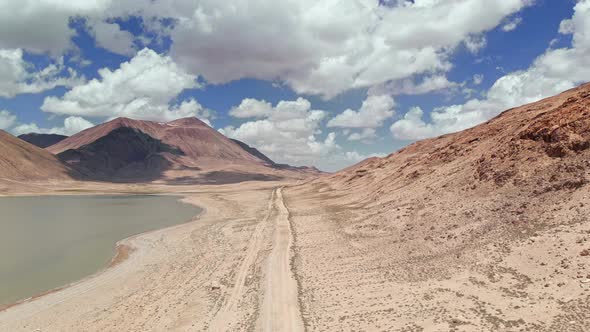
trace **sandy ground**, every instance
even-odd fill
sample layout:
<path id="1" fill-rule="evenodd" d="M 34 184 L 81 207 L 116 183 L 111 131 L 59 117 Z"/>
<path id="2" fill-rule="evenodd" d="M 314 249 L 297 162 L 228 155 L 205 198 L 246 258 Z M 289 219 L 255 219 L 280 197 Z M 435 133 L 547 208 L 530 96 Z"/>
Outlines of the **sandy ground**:
<path id="1" fill-rule="evenodd" d="M 455 210 L 439 207 L 437 202 L 448 202 L 453 198 L 439 197 L 433 202 L 420 201 L 422 196 L 407 192 L 395 199 L 387 209 L 359 205 L 360 197 L 335 191 L 308 187 L 286 189 L 285 202 L 290 209 L 295 241 L 294 269 L 298 279 L 302 314 L 307 331 L 590 331 L 590 257 L 584 254 L 590 247 L 590 224 L 586 207 L 590 201 L 589 191 L 576 191 L 570 202 L 561 206 L 546 202 L 550 216 L 547 223 L 512 223 L 490 216 L 472 215 L 474 207 L 461 201 L 460 197 L 450 204 Z M 482 201 L 479 210 L 492 211 L 493 207 Z"/>
<path id="2" fill-rule="evenodd" d="M 101 192 L 141 193 L 153 192 L 182 194 L 187 201 L 203 207 L 207 210 L 193 222 L 141 235 L 122 241 L 121 245 L 131 248 L 128 258 L 97 274 L 63 289 L 0 312 L 0 331 L 428 331 L 587 331 L 590 324 L 590 257 L 582 253 L 590 247 L 590 222 L 578 216 L 588 215 L 590 196 L 586 190 L 572 193 L 571 202 L 547 208 L 548 221 L 538 225 L 510 223 L 510 230 L 489 216 L 475 214 L 459 198 L 439 197 L 434 201 L 418 201 L 415 195 L 406 193 L 392 201 L 385 210 L 355 204 L 359 197 L 318 187 L 268 182 L 221 186 L 177 187 L 86 184 L 73 190 L 69 184 L 58 184 L 44 192 L 30 183 L 30 192 L 70 194 Z M 455 206 L 452 213 L 440 208 L 437 199 Z M 494 207 L 481 200 L 480 211 L 494 211 Z"/>
<path id="3" fill-rule="evenodd" d="M 301 331 L 303 326 L 300 315 L 296 281 L 291 271 L 291 235 L 288 218 L 288 211 L 282 200 L 281 183 L 253 183 L 243 185 L 198 187 L 145 187 L 140 189 L 114 185 L 103 192 L 183 192 L 184 200 L 205 208 L 205 212 L 192 222 L 126 239 L 119 244 L 125 248 L 132 248 L 128 258 L 107 269 L 65 288 L 9 308 L 0 313 L 0 331 L 239 331 L 255 330 L 268 331 Z M 88 184 L 82 189 L 55 188 L 45 194 L 58 192 L 62 194 L 93 193 L 101 184 Z"/>

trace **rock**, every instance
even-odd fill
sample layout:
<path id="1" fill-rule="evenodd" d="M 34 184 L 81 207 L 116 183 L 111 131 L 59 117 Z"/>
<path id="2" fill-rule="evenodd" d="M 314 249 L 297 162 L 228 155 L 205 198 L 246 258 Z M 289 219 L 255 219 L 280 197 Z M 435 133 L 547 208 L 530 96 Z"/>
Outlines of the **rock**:
<path id="1" fill-rule="evenodd" d="M 585 249 L 580 252 L 580 256 L 588 256 L 590 255 L 590 251 L 587 249 Z"/>
<path id="2" fill-rule="evenodd" d="M 221 286 L 219 282 L 218 281 L 215 281 L 211 282 L 211 284 L 210 289 L 213 290 L 217 290 L 221 289 Z"/>

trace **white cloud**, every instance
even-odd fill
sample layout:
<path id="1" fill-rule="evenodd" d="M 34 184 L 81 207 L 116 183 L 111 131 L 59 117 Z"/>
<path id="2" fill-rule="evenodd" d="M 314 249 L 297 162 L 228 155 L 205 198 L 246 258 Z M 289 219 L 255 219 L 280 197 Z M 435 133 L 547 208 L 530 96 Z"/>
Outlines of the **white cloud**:
<path id="1" fill-rule="evenodd" d="M 43 91 L 52 89 L 58 86 L 64 86 L 71 87 L 84 83 L 84 78 L 78 76 L 76 72 L 70 68 L 65 68 L 63 62 L 63 58 L 59 58 L 54 62 L 41 69 L 35 69 L 31 63 L 26 62 L 23 58 L 23 51 L 20 49 L 0 49 L 0 97 L 5 97 L 10 98 L 22 93 L 38 93 Z"/>
<path id="2" fill-rule="evenodd" d="M 20 124 L 11 129 L 11 132 L 16 135 L 26 134 L 31 133 L 47 133 L 64 135 L 69 136 L 73 135 L 83 130 L 94 126 L 94 124 L 80 117 L 71 116 L 66 118 L 62 127 L 44 128 L 40 128 L 36 123 Z"/>
<path id="3" fill-rule="evenodd" d="M 407 79 L 394 81 L 374 86 L 369 89 L 369 94 L 381 94 L 404 95 L 419 95 L 437 91 L 446 90 L 458 87 L 458 83 L 448 81 L 448 79 L 443 75 L 435 75 L 424 77 L 420 83 L 415 83 L 414 79 Z"/>
<path id="4" fill-rule="evenodd" d="M 369 95 L 362 104 L 361 108 L 357 111 L 348 109 L 338 115 L 329 121 L 327 125 L 329 127 L 356 128 L 376 128 L 382 126 L 383 122 L 394 115 L 393 109 L 395 105 L 394 99 L 388 95 Z"/>
<path id="5" fill-rule="evenodd" d="M 241 102 L 239 106 L 232 108 L 229 113 L 233 116 L 239 118 L 261 117 L 265 117 L 271 114 L 273 109 L 272 105 L 264 100 L 258 100 L 250 98 L 246 98 Z"/>
<path id="6" fill-rule="evenodd" d="M 590 42 L 590 0 L 578 1 L 574 8 L 574 14 L 571 20 L 565 20 L 560 27 L 560 32 L 573 34 L 572 46 L 568 48 L 549 49 L 535 60 L 528 69 L 507 74 L 496 81 L 487 93 L 485 99 L 472 99 L 464 104 L 438 108 L 431 113 L 431 120 L 428 124 L 422 120 L 422 110 L 412 109 L 406 115 L 391 126 L 393 136 L 400 139 L 414 140 L 466 129 L 489 119 L 510 107 L 518 106 L 557 94 L 582 83 L 590 81 Z"/>
<path id="7" fill-rule="evenodd" d="M 530 0 L 508 0 L 491 2 L 486 0 L 441 1 L 419 0 L 399 6 L 379 6 L 377 1 L 320 1 L 307 0 L 278 2 L 268 0 L 227 2 L 212 0 L 204 0 L 199 2 L 179 1 L 173 5 L 154 3 L 146 13 L 161 13 L 179 18 L 178 22 L 169 34 L 173 42 L 171 54 L 178 62 L 213 83 L 222 83 L 246 77 L 285 82 L 298 93 L 318 94 L 328 98 L 350 89 L 368 87 L 389 81 L 408 78 L 417 75 L 450 70 L 449 57 L 455 47 L 464 42 L 474 53 L 486 44 L 481 34 L 499 25 L 503 20 L 529 4 Z"/>
<path id="8" fill-rule="evenodd" d="M 371 128 L 364 128 L 362 131 L 358 132 L 354 132 L 349 135 L 348 138 L 349 141 L 360 141 L 364 143 L 370 143 L 376 139 L 377 139 L 377 135 L 375 129 Z"/>
<path id="9" fill-rule="evenodd" d="M 75 31 L 69 26 L 70 18 L 79 16 L 96 15 L 105 12 L 112 1 L 108 0 L 69 0 L 2 0 L 0 4 L 0 48 L 16 49 L 20 48 L 33 53 L 43 53 L 48 52 L 55 56 L 59 56 L 72 47 L 71 38 L 75 35 Z"/>
<path id="10" fill-rule="evenodd" d="M 509 32 L 515 30 L 522 22 L 522 18 L 518 16 L 515 17 L 508 21 L 502 26 L 502 30 L 506 32 Z"/>
<path id="11" fill-rule="evenodd" d="M 0 129 L 5 130 L 11 128 L 16 121 L 16 116 L 6 110 L 0 110 Z"/>
<path id="12" fill-rule="evenodd" d="M 377 153 L 371 154 L 366 155 L 358 152 L 355 150 L 351 151 L 344 154 L 345 160 L 356 163 L 371 157 L 377 157 L 382 158 L 386 156 L 386 154 Z"/>
<path id="13" fill-rule="evenodd" d="M 237 127 L 229 126 L 219 130 L 229 137 L 243 141 L 255 147 L 279 163 L 288 163 L 298 165 L 307 165 L 316 164 L 323 158 L 340 149 L 335 140 L 336 133 L 329 133 L 322 139 L 320 129 L 321 123 L 325 118 L 327 113 L 321 110 L 313 110 L 309 101 L 303 98 L 292 101 L 281 101 L 262 119 L 255 120 L 246 122 Z M 246 102 L 252 104 L 254 100 Z"/>
<path id="14" fill-rule="evenodd" d="M 100 79 L 94 79 L 67 92 L 60 98 L 51 96 L 46 98 L 41 107 L 43 111 L 58 114 L 92 117 L 106 117 L 111 118 L 123 116 L 138 119 L 157 121 L 168 121 L 184 117 L 194 116 L 206 119 L 211 115 L 209 110 L 205 109 L 194 99 L 185 100 L 178 104 L 170 105 L 176 96 L 186 89 L 199 88 L 196 77 L 187 73 L 175 64 L 169 56 L 160 55 L 149 49 L 144 49 L 128 62 L 121 63 L 120 68 L 113 71 L 105 68 L 99 70 Z"/>
<path id="15" fill-rule="evenodd" d="M 494 28 L 529 4 L 532 0 L 512 0 L 494 1 L 482 0 L 436 1 L 430 0 L 400 1 L 395 5 L 382 6 L 378 1 L 332 0 L 325 1 L 305 0 L 292 1 L 252 0 L 225 1 L 209 0 L 193 1 L 109 0 L 74 1 L 54 0 L 5 0 L 0 3 L 0 48 L 23 48 L 31 52 L 59 55 L 73 48 L 71 39 L 76 33 L 69 24 L 71 19 L 81 17 L 88 20 L 98 45 L 114 52 L 129 55 L 134 52 L 132 36 L 112 20 L 136 15 L 144 17 L 145 28 L 159 40 L 169 36 L 172 42 L 171 55 L 175 61 L 214 84 L 245 78 L 254 78 L 286 83 L 298 93 L 321 95 L 328 98 L 353 88 L 367 88 L 381 83 L 409 78 L 419 75 L 441 74 L 451 69 L 449 58 L 455 48 L 463 42 L 473 53 L 485 45 L 482 33 Z M 174 19 L 174 25 L 163 24 L 162 19 Z M 135 37 L 140 44 L 147 35 Z"/>
<path id="16" fill-rule="evenodd" d="M 487 45 L 487 40 L 485 36 L 483 35 L 471 35 L 466 39 L 464 43 L 467 48 L 472 54 L 476 54 L 481 50 Z"/>
<path id="17" fill-rule="evenodd" d="M 114 53 L 125 55 L 133 55 L 136 51 L 134 44 L 134 35 L 127 31 L 121 30 L 119 25 L 116 23 L 112 23 L 100 21 L 89 24 L 89 29 L 95 38 L 97 45 Z"/>

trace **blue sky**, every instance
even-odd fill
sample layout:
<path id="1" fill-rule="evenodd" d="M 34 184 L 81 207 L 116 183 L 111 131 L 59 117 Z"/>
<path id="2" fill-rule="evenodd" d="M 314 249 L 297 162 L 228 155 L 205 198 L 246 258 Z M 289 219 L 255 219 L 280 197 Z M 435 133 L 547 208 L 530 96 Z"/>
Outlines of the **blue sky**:
<path id="1" fill-rule="evenodd" d="M 416 140 L 464 129 L 493 117 L 504 109 L 541 98 L 590 80 L 590 72 L 576 69 L 584 66 L 590 39 L 590 1 L 506 0 L 502 5 L 480 0 L 430 0 L 373 2 L 367 1 L 286 2 L 238 1 L 231 5 L 210 1 L 99 1 L 92 3 L 53 0 L 41 5 L 31 0 L 28 11 L 20 11 L 21 1 L 7 1 L 0 19 L 0 81 L 0 128 L 16 134 L 32 131 L 70 134 L 121 115 L 160 122 L 186 116 L 197 116 L 225 134 L 255 146 L 275 160 L 298 165 L 314 165 L 331 172 L 371 156 L 388 154 Z"/>

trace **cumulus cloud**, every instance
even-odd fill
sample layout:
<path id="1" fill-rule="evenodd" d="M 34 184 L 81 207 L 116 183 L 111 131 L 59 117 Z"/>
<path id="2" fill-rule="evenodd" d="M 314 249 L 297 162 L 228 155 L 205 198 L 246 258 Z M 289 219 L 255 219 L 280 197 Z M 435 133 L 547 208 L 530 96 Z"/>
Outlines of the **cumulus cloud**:
<path id="1" fill-rule="evenodd" d="M 362 104 L 362 105 L 358 111 L 348 109 L 339 114 L 328 122 L 327 126 L 330 127 L 353 128 L 376 128 L 382 126 L 383 122 L 393 116 L 395 103 L 393 98 L 388 95 L 369 95 Z"/>
<path id="2" fill-rule="evenodd" d="M 487 45 L 487 40 L 485 36 L 483 35 L 469 35 L 464 42 L 464 43 L 466 47 L 472 54 L 476 54 L 481 50 Z"/>
<path id="3" fill-rule="evenodd" d="M 386 154 L 377 153 L 371 154 L 364 154 L 360 153 L 355 150 L 352 151 L 344 153 L 344 158 L 348 161 L 356 163 L 371 157 L 377 157 L 382 158 L 386 156 Z"/>
<path id="4" fill-rule="evenodd" d="M 286 83 L 298 93 L 319 95 L 329 98 L 350 89 L 370 87 L 381 83 L 409 78 L 418 75 L 446 72 L 451 68 L 449 59 L 454 48 L 463 43 L 474 53 L 486 45 L 482 33 L 494 28 L 529 4 L 532 0 L 508 0 L 492 2 L 485 0 L 440 1 L 424 0 L 388 2 L 345 0 L 316 1 L 312 0 L 284 1 L 258 0 L 254 1 L 180 0 L 172 2 L 157 0 L 96 0 L 90 1 L 36 0 L 4 0 L 0 6 L 0 48 L 23 48 L 31 52 L 59 55 L 72 48 L 71 38 L 76 33 L 69 23 L 72 18 L 84 17 L 89 23 L 91 32 L 99 46 L 120 54 L 130 55 L 134 53 L 133 37 L 112 20 L 133 16 L 143 16 L 144 26 L 156 39 L 171 38 L 171 55 L 175 61 L 214 84 L 245 78 L 253 78 Z M 166 20 L 172 20 L 175 24 L 162 24 Z M 147 36 L 137 36 L 138 43 Z"/>
<path id="5" fill-rule="evenodd" d="M 268 0 L 223 2 L 212 0 L 195 2 L 180 1 L 171 6 L 154 3 L 151 12 L 163 11 L 180 19 L 169 34 L 173 42 L 171 52 L 172 57 L 193 72 L 201 74 L 211 83 L 222 83 L 246 77 L 285 82 L 298 93 L 317 94 L 329 98 L 349 89 L 367 87 L 386 82 L 434 72 L 444 72 L 452 68 L 449 62 L 450 50 L 464 42 L 474 53 L 486 44 L 482 33 L 495 27 L 507 17 L 517 12 L 530 3 L 530 0 L 509 0 L 492 2 L 483 0 L 445 1 L 418 0 L 394 6 L 381 6 L 378 2 L 340 1 L 318 1 L 309 0 L 276 2 Z"/>
<path id="6" fill-rule="evenodd" d="M 528 69 L 509 73 L 498 79 L 488 91 L 484 99 L 472 99 L 463 104 L 437 108 L 430 115 L 430 122 L 425 122 L 422 118 L 422 111 L 415 108 L 411 110 L 401 119 L 395 122 L 390 128 L 394 138 L 414 140 L 460 130 L 465 129 L 489 119 L 506 109 L 528 103 L 557 94 L 582 83 L 590 81 L 590 59 L 588 55 L 590 51 L 590 0 L 582 0 L 575 5 L 573 17 L 560 25 L 560 32 L 574 34 L 571 47 L 555 49 L 547 49 L 544 54 L 538 57 Z"/>
<path id="7" fill-rule="evenodd" d="M 0 129 L 5 130 L 11 128 L 16 121 L 16 116 L 6 110 L 0 110 Z"/>
<path id="8" fill-rule="evenodd" d="M 94 124 L 80 117 L 71 116 L 66 118 L 62 127 L 44 128 L 40 127 L 34 122 L 29 123 L 25 123 L 19 124 L 11 129 L 11 131 L 14 135 L 18 135 L 32 133 L 38 133 L 57 134 L 69 136 L 73 135 L 83 130 L 94 126 Z"/>
<path id="9" fill-rule="evenodd" d="M 377 140 L 377 135 L 375 129 L 371 128 L 365 128 L 359 132 L 354 132 L 349 135 L 348 138 L 349 141 L 360 141 L 367 144 L 373 142 L 376 138 Z"/>
<path id="10" fill-rule="evenodd" d="M 239 118 L 264 117 L 271 115 L 273 109 L 272 104 L 263 100 L 258 100 L 250 98 L 246 98 L 241 102 L 239 106 L 232 108 L 229 113 L 233 116 Z"/>
<path id="11" fill-rule="evenodd" d="M 174 62 L 169 56 L 160 55 L 149 49 L 144 49 L 129 61 L 122 63 L 119 68 L 113 71 L 107 68 L 100 69 L 98 73 L 100 77 L 92 80 L 83 85 L 77 86 L 64 94 L 61 98 L 52 96 L 45 98 L 41 109 L 46 112 L 65 115 L 113 118 L 123 116 L 138 119 L 158 121 L 168 121 L 180 118 L 194 116 L 206 119 L 212 114 L 194 99 L 187 100 L 171 105 L 172 101 L 185 89 L 191 89 L 200 87 L 195 76 L 189 74 L 179 67 Z"/>
<path id="12" fill-rule="evenodd" d="M 134 35 L 127 31 L 121 30 L 119 25 L 116 23 L 103 22 L 105 21 L 98 21 L 89 23 L 89 30 L 95 38 L 97 45 L 114 53 L 125 55 L 133 55 L 136 51 L 134 44 Z"/>
<path id="13" fill-rule="evenodd" d="M 336 133 L 330 132 L 322 139 L 321 123 L 326 117 L 326 111 L 312 109 L 309 101 L 302 97 L 292 101 L 281 101 L 275 106 L 261 119 L 245 122 L 237 127 L 229 126 L 219 130 L 225 135 L 245 142 L 255 147 L 275 161 L 282 163 L 289 163 L 297 165 L 308 165 L 315 164 L 321 159 L 340 149 L 336 142 Z M 245 104 L 257 104 L 255 100 L 250 100 Z M 266 103 L 264 101 L 256 101 L 260 104 Z M 245 105 L 244 100 L 241 105 Z"/>
<path id="14" fill-rule="evenodd" d="M 43 68 L 37 69 L 30 63 L 24 60 L 22 49 L 0 49 L 0 97 L 5 97 L 10 98 L 22 93 L 37 93 L 60 86 L 72 87 L 84 83 L 84 78 L 79 76 L 73 69 L 65 67 L 61 58 Z"/>
<path id="15" fill-rule="evenodd" d="M 419 95 L 439 91 L 452 89 L 458 87 L 460 84 L 454 82 L 450 82 L 444 75 L 435 75 L 424 77 L 421 82 L 417 83 L 412 79 L 407 79 L 389 82 L 371 87 L 369 90 L 369 94 L 380 94 L 403 95 Z"/>
<path id="16" fill-rule="evenodd" d="M 70 25 L 70 19 L 74 17 L 93 15 L 100 15 L 106 11 L 113 2 L 109 0 L 75 1 L 57 0 L 2 0 L 0 4 L 0 48 L 21 49 L 34 53 L 44 53 L 48 52 L 57 57 L 72 48 L 71 38 L 75 35 L 75 31 Z"/>

